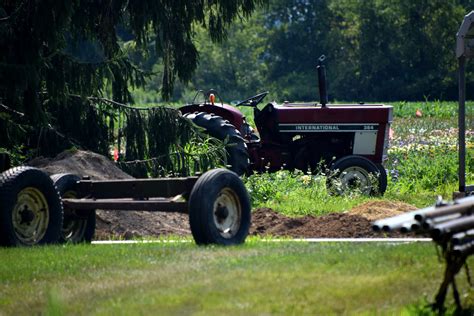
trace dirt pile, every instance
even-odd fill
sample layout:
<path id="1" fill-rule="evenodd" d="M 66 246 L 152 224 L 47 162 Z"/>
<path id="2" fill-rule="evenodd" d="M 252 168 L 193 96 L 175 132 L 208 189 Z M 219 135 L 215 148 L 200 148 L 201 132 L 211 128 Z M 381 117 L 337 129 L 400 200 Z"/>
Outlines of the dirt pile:
<path id="1" fill-rule="evenodd" d="M 383 234 L 373 232 L 371 224 L 374 220 L 397 215 L 416 208 L 403 202 L 379 201 L 371 201 L 358 206 L 347 212 L 341 213 L 335 213 L 316 217 L 314 216 L 308 216 L 296 218 L 290 218 L 276 212 L 271 209 L 265 208 L 260 208 L 254 211 L 252 215 L 252 222 L 251 235 L 265 235 L 310 238 L 343 238 L 382 237 L 386 236 L 391 237 L 404 237 L 398 233 Z"/>
<path id="2" fill-rule="evenodd" d="M 42 157 L 31 160 L 28 165 L 40 168 L 49 174 L 70 173 L 82 176 L 88 176 L 92 179 L 98 180 L 115 179 L 131 179 L 132 177 L 121 170 L 110 160 L 103 156 L 92 152 L 86 151 L 78 150 L 76 151 L 65 151 L 61 153 L 54 158 L 42 158 Z"/>
<path id="3" fill-rule="evenodd" d="M 348 212 L 331 214 L 317 217 L 311 216 L 296 218 L 290 218 L 267 208 L 260 208 L 253 211 L 252 216 L 252 225 L 250 231 L 251 235 L 273 236 L 339 238 L 358 237 L 382 237 L 382 234 L 374 233 L 371 228 L 371 221 L 378 219 L 393 216 L 416 208 L 402 202 L 378 201 L 372 201 L 356 207 Z M 119 238 L 126 238 L 167 235 L 190 235 L 188 216 L 184 214 L 174 213 L 135 212 L 137 211 L 120 212 L 97 210 L 97 216 L 96 239 Z M 68 151 L 62 153 L 53 159 L 37 158 L 28 164 L 40 168 L 49 174 L 66 173 L 72 173 L 81 176 L 88 176 L 92 179 L 102 180 L 111 179 L 128 179 L 133 178 L 122 171 L 111 161 L 105 157 L 97 154 L 85 151 Z M 396 233 L 389 236 L 397 236 Z"/>
<path id="4" fill-rule="evenodd" d="M 187 215 L 178 213 L 148 212 L 140 212 L 134 211 L 120 212 L 97 210 L 97 218 L 95 239 L 122 238 L 129 239 L 135 237 L 169 235 L 186 235 L 190 234 L 190 230 Z M 134 178 L 124 172 L 116 166 L 114 162 L 101 155 L 86 151 L 66 151 L 60 154 L 53 159 L 39 158 L 30 161 L 29 165 L 37 167 L 43 170 L 49 174 L 66 173 L 71 173 L 81 176 L 88 176 L 93 180 L 122 179 L 131 179 Z"/>

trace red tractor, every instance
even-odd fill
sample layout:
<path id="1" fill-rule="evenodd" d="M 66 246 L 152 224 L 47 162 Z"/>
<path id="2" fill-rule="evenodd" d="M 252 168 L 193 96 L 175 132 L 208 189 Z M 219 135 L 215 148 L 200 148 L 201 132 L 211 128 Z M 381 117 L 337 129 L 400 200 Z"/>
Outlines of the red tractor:
<path id="1" fill-rule="evenodd" d="M 233 106 L 214 102 L 216 93 L 213 89 L 205 93 L 205 102 L 186 105 L 180 109 L 184 116 L 190 119 L 197 125 L 202 127 L 213 137 L 227 141 L 228 162 L 230 169 L 240 175 L 251 172 L 276 171 L 282 169 L 316 170 L 322 161 L 332 171 L 331 184 L 340 183 L 334 187 L 339 193 L 356 188 L 365 194 L 384 194 L 387 184 L 387 176 L 382 163 L 387 159 L 388 139 L 393 107 L 380 104 L 327 104 L 325 70 L 321 58 L 318 68 L 321 103 L 294 103 L 284 102 L 281 106 L 272 101 L 262 108 L 257 107 L 269 92 L 264 92 L 246 99 Z M 248 124 L 244 115 L 235 107 L 248 106 L 253 107 L 256 130 Z"/>

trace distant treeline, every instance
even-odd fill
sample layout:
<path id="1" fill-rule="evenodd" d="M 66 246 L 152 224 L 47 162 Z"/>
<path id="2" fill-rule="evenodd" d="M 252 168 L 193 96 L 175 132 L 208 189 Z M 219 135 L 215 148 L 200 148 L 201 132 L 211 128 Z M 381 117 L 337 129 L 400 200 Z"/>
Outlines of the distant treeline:
<path id="1" fill-rule="evenodd" d="M 432 100 L 452 100 L 457 98 L 457 62 L 455 56 L 456 33 L 465 15 L 474 9 L 474 1 L 442 0 L 272 0 L 269 5 L 254 13 L 250 19 L 234 24 L 230 30 L 226 41 L 218 45 L 207 40 L 204 34 L 197 34 L 200 63 L 188 90 L 210 88 L 217 89 L 226 101 L 237 100 L 263 90 L 271 90 L 271 96 L 278 100 L 318 100 L 316 66 L 318 57 L 324 53 L 327 57 L 327 68 L 330 99 L 352 101 Z M 178 86 L 174 96 L 178 99 L 184 96 L 184 88 Z M 468 96 L 474 87 L 474 77 L 468 84 Z M 472 63 L 469 68 L 468 79 L 473 70 Z"/>

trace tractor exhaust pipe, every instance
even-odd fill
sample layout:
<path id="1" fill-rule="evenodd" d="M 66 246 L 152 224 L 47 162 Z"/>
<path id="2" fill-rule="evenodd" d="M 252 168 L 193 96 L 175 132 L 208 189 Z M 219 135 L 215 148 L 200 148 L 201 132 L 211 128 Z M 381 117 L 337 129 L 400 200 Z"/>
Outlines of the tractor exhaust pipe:
<path id="1" fill-rule="evenodd" d="M 318 60 L 317 70 L 318 72 L 318 81 L 320 98 L 320 102 L 323 108 L 325 107 L 328 102 L 327 90 L 326 77 L 326 71 L 325 67 L 323 63 L 326 58 L 325 55 L 321 55 Z"/>

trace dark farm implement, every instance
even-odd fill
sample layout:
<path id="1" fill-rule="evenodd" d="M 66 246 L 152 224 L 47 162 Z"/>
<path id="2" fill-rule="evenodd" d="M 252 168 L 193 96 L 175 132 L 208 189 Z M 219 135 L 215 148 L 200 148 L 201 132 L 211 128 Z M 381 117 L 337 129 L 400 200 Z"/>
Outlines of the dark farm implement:
<path id="1" fill-rule="evenodd" d="M 243 243 L 248 233 L 250 222 L 250 203 L 247 191 L 241 180 L 234 172 L 224 169 L 213 169 L 198 177 L 96 181 L 70 174 L 60 174 L 49 176 L 40 170 L 32 167 L 17 167 L 4 171 L 0 176 L 0 246 L 26 246 L 62 242 L 90 242 L 95 232 L 95 209 L 122 211 L 136 210 L 141 211 L 179 212 L 188 213 L 193 237 L 198 244 L 218 244 L 227 245 Z"/>

